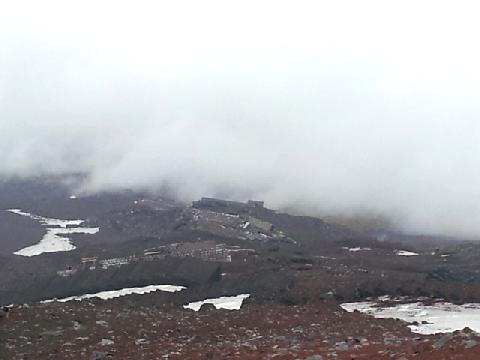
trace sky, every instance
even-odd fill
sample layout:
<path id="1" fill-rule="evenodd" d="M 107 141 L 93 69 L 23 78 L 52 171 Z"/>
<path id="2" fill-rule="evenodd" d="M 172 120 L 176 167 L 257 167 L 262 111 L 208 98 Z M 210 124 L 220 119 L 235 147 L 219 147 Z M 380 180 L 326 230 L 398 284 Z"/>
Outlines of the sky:
<path id="1" fill-rule="evenodd" d="M 262 199 L 272 208 L 288 208 L 311 214 L 377 214 L 388 217 L 405 231 L 475 237 L 480 237 L 480 48 L 478 44 L 480 6 L 473 1 L 209 1 L 0 1 L 0 177 L 84 173 L 87 177 L 80 190 L 87 192 L 127 189 L 166 189 L 182 200 L 192 200 L 207 195 L 239 200 Z"/>

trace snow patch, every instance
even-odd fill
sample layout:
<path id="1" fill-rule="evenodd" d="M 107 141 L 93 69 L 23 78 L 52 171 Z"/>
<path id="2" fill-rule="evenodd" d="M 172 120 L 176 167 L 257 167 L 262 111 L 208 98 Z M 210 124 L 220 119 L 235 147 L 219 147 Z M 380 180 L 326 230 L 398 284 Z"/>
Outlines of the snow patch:
<path id="1" fill-rule="evenodd" d="M 83 299 L 98 298 L 103 300 L 107 300 L 133 294 L 144 294 L 153 292 L 157 291 L 174 292 L 181 291 L 187 288 L 182 286 L 166 285 L 150 285 L 148 286 L 142 287 L 126 288 L 118 290 L 102 291 L 97 293 L 91 294 L 86 294 L 78 296 L 74 296 L 60 299 L 54 299 L 41 301 L 41 303 L 59 302 L 78 301 L 85 300 Z"/>
<path id="2" fill-rule="evenodd" d="M 208 299 L 201 301 L 189 303 L 188 305 L 184 305 L 184 309 L 190 309 L 194 311 L 199 311 L 204 304 L 212 304 L 216 309 L 239 310 L 241 307 L 244 299 L 250 298 L 250 294 L 240 294 L 240 295 L 228 297 L 223 297 Z"/>
<path id="3" fill-rule="evenodd" d="M 29 257 L 39 255 L 43 253 L 51 252 L 70 251 L 77 248 L 73 245 L 68 237 L 60 236 L 66 234 L 74 234 L 78 233 L 85 234 L 94 234 L 98 232 L 100 228 L 49 228 L 38 244 L 32 245 L 17 251 L 13 253 L 16 255 Z"/>
<path id="4" fill-rule="evenodd" d="M 369 302 L 345 303 L 340 306 L 348 312 L 358 311 L 378 318 L 392 318 L 404 320 L 409 323 L 417 322 L 408 326 L 412 332 L 427 335 L 431 334 L 452 332 L 458 330 L 468 327 L 477 332 L 480 332 L 480 304 L 476 303 L 457 305 L 443 302 L 432 305 L 425 305 L 419 302 L 406 304 L 398 304 L 394 306 L 383 306 L 378 302 L 373 301 Z"/>
<path id="5" fill-rule="evenodd" d="M 39 221 L 43 225 L 52 226 L 56 226 L 64 228 L 71 226 L 78 226 L 85 222 L 84 220 L 66 220 L 50 218 L 45 217 L 25 212 L 20 209 L 9 209 L 5 211 L 7 211 L 21 216 L 28 217 L 35 220 Z"/>
<path id="6" fill-rule="evenodd" d="M 420 255 L 418 253 L 404 250 L 398 250 L 395 252 L 397 256 L 416 256 Z"/>
<path id="7" fill-rule="evenodd" d="M 372 249 L 367 247 L 363 248 L 359 247 L 350 248 L 346 247 L 342 247 L 342 249 L 347 250 L 351 252 L 366 251 L 371 251 Z"/>
<path id="8" fill-rule="evenodd" d="M 47 231 L 39 243 L 26 247 L 13 253 L 16 255 L 29 257 L 39 255 L 43 253 L 52 252 L 70 251 L 76 249 L 75 245 L 73 245 L 69 238 L 64 235 L 73 234 L 94 234 L 98 232 L 100 228 L 85 228 L 79 227 L 85 220 L 67 220 L 48 218 L 22 211 L 21 209 L 8 209 L 7 211 L 17 215 L 28 217 L 38 221 L 43 225 L 48 226 Z"/>

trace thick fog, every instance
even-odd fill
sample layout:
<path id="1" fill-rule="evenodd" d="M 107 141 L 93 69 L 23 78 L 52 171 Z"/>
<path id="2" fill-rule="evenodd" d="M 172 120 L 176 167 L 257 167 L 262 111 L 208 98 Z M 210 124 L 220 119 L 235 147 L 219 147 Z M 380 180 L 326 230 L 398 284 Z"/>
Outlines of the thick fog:
<path id="1" fill-rule="evenodd" d="M 264 199 L 269 206 L 316 214 L 379 214 L 392 218 L 395 223 L 410 231 L 480 237 L 480 61 L 478 9 L 474 2 L 404 1 L 396 3 L 381 1 L 288 1 L 195 2 L 173 1 L 111 1 L 91 2 L 15 1 L 0 8 L 0 175 L 4 177 L 76 173 L 88 174 L 81 190 L 87 192 L 122 189 L 166 189 L 185 201 L 207 195 L 242 200 L 249 198 Z"/>

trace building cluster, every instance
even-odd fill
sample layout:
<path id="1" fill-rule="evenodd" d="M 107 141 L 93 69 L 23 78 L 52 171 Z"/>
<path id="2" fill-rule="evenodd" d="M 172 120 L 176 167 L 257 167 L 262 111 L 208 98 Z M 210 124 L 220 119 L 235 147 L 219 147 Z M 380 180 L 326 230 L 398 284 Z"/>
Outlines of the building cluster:
<path id="1" fill-rule="evenodd" d="M 227 263 L 232 261 L 232 253 L 236 256 L 248 256 L 255 250 L 247 249 L 242 249 L 236 246 L 228 247 L 224 244 L 215 243 L 214 241 L 200 241 L 198 242 L 192 242 L 176 243 L 145 250 L 143 255 L 133 255 L 126 257 L 111 258 L 99 260 L 97 257 L 89 257 L 81 258 L 81 263 L 76 266 L 70 266 L 66 269 L 57 271 L 57 275 L 63 277 L 68 277 L 73 275 L 79 270 L 106 270 L 113 267 L 119 267 L 141 261 L 153 261 L 162 260 L 168 257 L 177 258 L 193 258 L 205 261 L 219 262 L 223 262 Z"/>
<path id="2" fill-rule="evenodd" d="M 225 244 L 218 244 L 212 241 L 205 241 L 203 242 L 191 242 L 172 244 L 168 246 L 168 251 L 170 256 L 174 257 L 185 258 L 187 257 L 196 258 L 206 261 L 223 262 L 231 262 L 231 256 L 228 249 L 225 246 Z"/>
<path id="3" fill-rule="evenodd" d="M 127 257 L 115 258 L 106 259 L 99 261 L 99 263 L 100 267 L 105 270 L 111 267 L 119 267 L 125 265 L 127 265 L 138 260 L 138 258 L 134 255 L 132 256 Z"/>
<path id="4" fill-rule="evenodd" d="M 275 241 L 280 241 L 295 242 L 289 238 L 280 230 L 276 229 L 272 223 L 260 219 L 247 213 L 240 213 L 242 212 L 233 213 L 232 209 L 222 209 L 230 212 L 216 211 L 213 210 L 213 206 L 206 206 L 208 205 L 215 204 L 217 200 L 212 200 L 208 199 L 204 205 L 203 208 L 192 208 L 192 219 L 193 227 L 198 230 L 211 233 L 221 237 L 225 237 L 258 242 Z M 253 205 L 248 205 L 241 203 L 240 204 L 245 207 L 255 206 Z M 226 206 L 231 206 L 231 202 L 226 202 Z M 196 206 L 199 207 L 198 203 Z"/>
<path id="5" fill-rule="evenodd" d="M 192 207 L 197 209 L 201 209 L 212 210 L 216 212 L 222 212 L 232 214 L 242 214 L 249 213 L 252 209 L 257 208 L 264 208 L 264 201 L 256 201 L 250 200 L 246 203 L 239 202 L 213 198 L 205 198 L 205 197 L 200 200 L 192 202 Z"/>

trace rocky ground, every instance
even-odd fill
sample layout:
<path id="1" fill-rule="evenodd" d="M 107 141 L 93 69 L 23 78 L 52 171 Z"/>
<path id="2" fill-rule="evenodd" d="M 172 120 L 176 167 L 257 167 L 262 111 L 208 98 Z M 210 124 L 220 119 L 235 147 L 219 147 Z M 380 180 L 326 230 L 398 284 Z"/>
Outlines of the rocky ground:
<path id="1" fill-rule="evenodd" d="M 9 316 L 0 320 L 0 358 L 5 359 L 227 359 L 400 359 L 478 359 L 480 355 L 480 339 L 477 334 L 468 329 L 451 334 L 423 336 L 411 333 L 404 323 L 397 320 L 375 319 L 359 313 L 345 313 L 335 302 L 323 301 L 302 306 L 290 306 L 273 303 L 256 304 L 255 299 L 247 300 L 241 310 L 222 310 L 206 307 L 197 312 L 168 304 L 154 294 L 107 300 L 85 300 L 81 302 L 56 303 L 16 306 L 9 312 Z M 149 305 L 157 300 L 158 305 Z M 142 305 L 149 298 L 148 304 Z"/>

